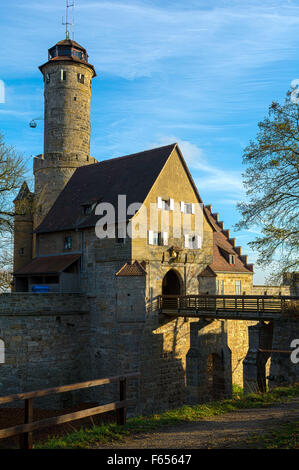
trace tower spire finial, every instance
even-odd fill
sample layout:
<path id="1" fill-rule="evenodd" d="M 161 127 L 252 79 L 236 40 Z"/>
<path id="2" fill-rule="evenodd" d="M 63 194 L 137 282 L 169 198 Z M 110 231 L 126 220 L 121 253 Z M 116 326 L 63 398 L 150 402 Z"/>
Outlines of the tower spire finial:
<path id="1" fill-rule="evenodd" d="M 62 18 L 62 24 L 66 26 L 66 39 L 70 39 L 70 37 L 69 26 L 73 26 L 74 24 L 74 22 L 70 23 L 69 20 L 69 8 L 74 7 L 74 0 L 70 5 L 69 0 L 66 0 L 66 20 L 64 23 L 64 18 Z"/>

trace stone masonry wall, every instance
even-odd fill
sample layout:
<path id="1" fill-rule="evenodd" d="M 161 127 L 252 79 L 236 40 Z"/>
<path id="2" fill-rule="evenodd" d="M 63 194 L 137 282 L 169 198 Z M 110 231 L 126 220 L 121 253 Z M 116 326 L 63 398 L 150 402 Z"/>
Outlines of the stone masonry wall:
<path id="1" fill-rule="evenodd" d="M 5 342 L 5 362 L 0 368 L 0 396 L 46 388 L 53 386 L 64 385 L 89 379 L 89 317 L 84 296 L 79 294 L 33 294 L 16 293 L 0 295 L 0 338 Z M 80 392 L 50 396 L 36 401 L 36 406 L 47 407 L 69 406 L 75 401 L 80 401 Z"/>

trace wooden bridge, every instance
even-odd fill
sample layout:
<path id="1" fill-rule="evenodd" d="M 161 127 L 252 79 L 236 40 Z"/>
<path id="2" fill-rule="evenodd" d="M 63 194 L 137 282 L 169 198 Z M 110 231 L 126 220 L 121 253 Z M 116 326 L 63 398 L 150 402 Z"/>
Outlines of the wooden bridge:
<path id="1" fill-rule="evenodd" d="M 159 310 L 161 314 L 165 314 L 172 317 L 183 317 L 221 319 L 267 320 L 296 318 L 299 319 L 299 297 L 291 296 L 281 296 L 261 295 L 257 296 L 253 295 L 187 295 L 183 296 L 171 295 L 163 295 L 159 297 Z"/>

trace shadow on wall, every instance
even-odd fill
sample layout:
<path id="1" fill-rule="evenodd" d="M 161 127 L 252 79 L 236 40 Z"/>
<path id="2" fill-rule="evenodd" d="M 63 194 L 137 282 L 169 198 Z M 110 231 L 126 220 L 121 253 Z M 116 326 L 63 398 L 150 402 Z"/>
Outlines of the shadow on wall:
<path id="1" fill-rule="evenodd" d="M 191 346 L 187 356 L 187 362 L 186 373 L 187 379 L 188 403 L 192 404 L 224 398 L 230 398 L 232 395 L 232 374 L 231 351 L 227 344 L 227 332 L 225 322 L 215 322 L 209 323 L 203 320 L 191 324 Z"/>
<path id="2" fill-rule="evenodd" d="M 189 337 L 190 331 L 189 322 L 186 322 L 182 319 L 170 320 L 166 320 L 159 324 L 159 319 L 157 315 L 152 315 L 145 326 L 141 340 L 141 366 L 140 397 L 138 411 L 139 413 L 148 414 L 169 409 L 178 407 L 186 403 L 186 355 L 189 348 Z"/>

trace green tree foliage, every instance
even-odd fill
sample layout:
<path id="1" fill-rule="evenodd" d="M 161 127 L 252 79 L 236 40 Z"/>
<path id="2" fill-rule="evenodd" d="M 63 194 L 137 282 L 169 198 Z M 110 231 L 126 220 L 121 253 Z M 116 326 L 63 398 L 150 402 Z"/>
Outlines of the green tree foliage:
<path id="1" fill-rule="evenodd" d="M 248 166 L 243 176 L 248 201 L 237 204 L 243 218 L 237 225 L 237 229 L 247 229 L 251 227 L 257 227 L 261 228 L 261 234 L 249 245 L 258 252 L 257 264 L 264 266 L 274 263 L 274 277 L 278 278 L 285 272 L 298 270 L 299 259 L 298 255 L 299 241 L 299 183 L 298 179 L 299 171 L 299 105 L 293 102 L 291 92 L 288 92 L 284 104 L 273 102 L 269 108 L 268 116 L 258 124 L 259 130 L 255 139 L 244 149 L 243 162 Z"/>

